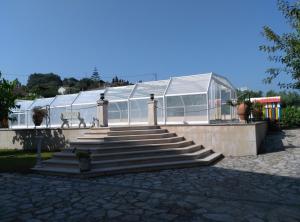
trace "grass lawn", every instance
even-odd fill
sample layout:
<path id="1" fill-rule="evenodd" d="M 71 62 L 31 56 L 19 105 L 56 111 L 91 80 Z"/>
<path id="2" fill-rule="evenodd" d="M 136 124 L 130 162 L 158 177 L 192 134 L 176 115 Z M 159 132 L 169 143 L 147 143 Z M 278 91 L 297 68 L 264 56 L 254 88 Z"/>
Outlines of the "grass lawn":
<path id="1" fill-rule="evenodd" d="M 13 172 L 26 173 L 30 172 L 30 168 L 31 168 L 35 165 L 36 161 L 36 153 L 32 151 L 14 150 L 7 150 L 9 149 L 1 150 L 0 148 L 0 172 Z M 42 157 L 43 159 L 47 159 L 51 158 L 54 152 L 42 152 Z"/>

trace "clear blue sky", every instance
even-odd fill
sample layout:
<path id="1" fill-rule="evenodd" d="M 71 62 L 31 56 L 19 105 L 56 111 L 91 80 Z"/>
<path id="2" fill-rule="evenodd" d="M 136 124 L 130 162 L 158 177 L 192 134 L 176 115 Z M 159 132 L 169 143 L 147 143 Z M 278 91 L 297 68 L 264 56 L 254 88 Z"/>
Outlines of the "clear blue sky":
<path id="1" fill-rule="evenodd" d="M 154 80 L 154 76 L 148 73 L 157 73 L 159 79 L 165 79 L 174 76 L 208 72 L 212 71 L 228 77 L 236 87 L 245 86 L 258 90 L 279 89 L 275 83 L 271 85 L 264 85 L 262 81 L 266 67 L 270 66 L 266 55 L 258 50 L 259 45 L 265 42 L 261 34 L 262 26 L 267 25 L 280 32 L 287 31 L 288 27 L 277 7 L 276 0 L 155 0 L 27 0 L 0 0 L 0 69 L 6 77 L 11 79 L 17 77 L 25 84 L 30 73 L 38 72 L 45 73 L 53 72 L 65 77 L 74 77 L 79 78 L 91 75 L 93 69 L 96 65 L 104 80 L 110 80 L 115 74 L 133 82 L 140 80 Z"/>

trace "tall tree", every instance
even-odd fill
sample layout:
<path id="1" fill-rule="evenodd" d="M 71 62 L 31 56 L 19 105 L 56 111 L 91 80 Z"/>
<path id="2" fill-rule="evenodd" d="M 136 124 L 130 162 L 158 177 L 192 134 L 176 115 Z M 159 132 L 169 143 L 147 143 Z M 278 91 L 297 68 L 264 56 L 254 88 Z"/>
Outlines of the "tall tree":
<path id="1" fill-rule="evenodd" d="M 101 78 L 100 79 L 100 75 L 96 67 L 95 67 L 92 74 L 91 79 L 96 82 L 100 82 Z"/>
<path id="2" fill-rule="evenodd" d="M 268 26 L 264 26 L 262 34 L 272 45 L 262 45 L 258 48 L 262 51 L 265 52 L 269 55 L 268 59 L 272 62 L 280 64 L 280 66 L 276 67 L 270 68 L 266 70 L 267 76 L 264 80 L 265 83 L 271 83 L 275 79 L 282 73 L 286 74 L 290 76 L 292 80 L 288 82 L 278 82 L 278 85 L 283 88 L 289 88 L 300 89 L 300 1 L 298 0 L 293 4 L 291 4 L 287 1 L 282 0 L 278 0 L 277 2 L 279 10 L 281 11 L 291 28 L 291 32 L 280 35 L 275 32 Z"/>
<path id="3" fill-rule="evenodd" d="M 15 101 L 17 99 L 17 95 L 14 92 L 15 87 L 16 89 L 17 82 L 16 80 L 12 81 L 9 81 L 3 78 L 1 72 L 0 73 L 0 126 L 1 128 L 6 127 L 8 127 L 8 116 L 10 112 L 11 114 L 11 109 L 16 108 Z"/>
<path id="4" fill-rule="evenodd" d="M 58 94 L 58 92 L 57 92 L 59 87 L 62 86 L 62 81 L 59 75 L 58 75 L 51 73 L 45 74 L 39 73 L 35 73 L 30 75 L 27 83 L 27 87 L 31 93 L 35 93 L 38 95 L 45 97 L 52 97 Z"/>

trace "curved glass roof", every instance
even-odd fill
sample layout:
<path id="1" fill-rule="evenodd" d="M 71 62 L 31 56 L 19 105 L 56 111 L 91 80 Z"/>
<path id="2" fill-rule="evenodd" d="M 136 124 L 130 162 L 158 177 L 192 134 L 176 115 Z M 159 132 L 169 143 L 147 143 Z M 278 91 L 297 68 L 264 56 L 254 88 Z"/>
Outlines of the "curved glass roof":
<path id="1" fill-rule="evenodd" d="M 109 102 L 110 101 L 127 100 L 131 94 L 133 89 L 134 89 L 135 85 L 128 85 L 130 86 L 113 87 L 109 87 L 105 93 L 105 100 L 106 98 Z"/>
<path id="2" fill-rule="evenodd" d="M 163 96 L 170 80 L 160 80 L 158 81 L 154 81 L 139 83 L 138 82 L 131 97 L 132 98 L 143 98 L 147 97 L 147 98 L 151 95 L 149 94 L 154 94 L 155 97 L 158 97 Z"/>
<path id="3" fill-rule="evenodd" d="M 103 89 L 99 90 L 84 91 L 80 92 L 78 96 L 75 100 L 72 105 L 78 105 L 91 104 L 95 104 L 98 102 L 96 101 L 100 99 L 100 95 L 102 92 L 103 94 L 105 90 Z"/>
<path id="4" fill-rule="evenodd" d="M 186 76 L 177 77 L 173 77 L 172 76 L 170 85 L 166 93 L 166 95 L 186 94 L 197 93 L 206 93 L 208 90 L 209 85 L 212 74 L 208 73 L 209 74 L 202 74 Z"/>
<path id="5" fill-rule="evenodd" d="M 54 100 L 51 104 L 50 107 L 67 106 L 72 105 L 72 104 L 78 95 L 79 94 L 69 94 L 67 95 L 60 95 L 56 96 Z"/>
<path id="6" fill-rule="evenodd" d="M 32 100 L 17 100 L 16 103 L 17 107 L 18 105 L 19 107 L 12 110 L 14 112 L 19 112 L 28 110 L 31 105 L 34 101 Z"/>
<path id="7" fill-rule="evenodd" d="M 34 100 L 34 101 L 29 108 L 32 109 L 35 107 L 39 106 L 44 107 L 51 104 L 55 98 L 56 97 L 53 97 L 49 98 L 42 98 Z"/>
<path id="8" fill-rule="evenodd" d="M 21 106 L 19 109 L 15 109 L 15 111 L 30 109 L 36 106 L 42 106 L 51 105 L 51 107 L 60 107 L 72 105 L 81 105 L 96 104 L 99 99 L 101 93 L 105 93 L 105 98 L 109 101 L 124 101 L 130 99 L 148 98 L 153 93 L 155 97 L 159 97 L 173 95 L 198 94 L 207 93 L 212 79 L 225 87 L 232 89 L 236 88 L 225 77 L 212 73 L 207 73 L 205 74 L 198 74 L 185 76 L 173 77 L 167 80 L 152 81 L 139 83 L 132 85 L 117 87 L 109 87 L 105 89 L 92 90 L 88 91 L 83 91 L 78 94 L 60 95 L 50 98 L 37 99 L 33 101 L 17 101 L 17 104 Z"/>

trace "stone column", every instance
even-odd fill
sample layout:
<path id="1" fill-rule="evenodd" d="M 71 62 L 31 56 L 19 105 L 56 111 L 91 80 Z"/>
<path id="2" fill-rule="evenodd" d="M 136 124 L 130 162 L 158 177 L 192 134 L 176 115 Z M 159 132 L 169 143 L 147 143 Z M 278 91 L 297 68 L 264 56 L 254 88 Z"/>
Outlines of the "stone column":
<path id="1" fill-rule="evenodd" d="M 154 100 L 149 100 L 148 103 L 148 125 L 157 125 L 157 100 L 152 99 Z"/>
<path id="2" fill-rule="evenodd" d="M 107 127 L 108 125 L 108 101 L 106 100 L 98 100 L 97 103 L 97 112 L 98 122 L 98 126 L 96 127 Z"/>

